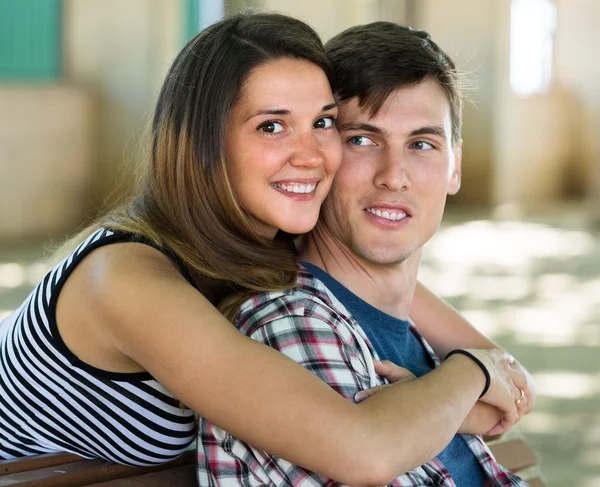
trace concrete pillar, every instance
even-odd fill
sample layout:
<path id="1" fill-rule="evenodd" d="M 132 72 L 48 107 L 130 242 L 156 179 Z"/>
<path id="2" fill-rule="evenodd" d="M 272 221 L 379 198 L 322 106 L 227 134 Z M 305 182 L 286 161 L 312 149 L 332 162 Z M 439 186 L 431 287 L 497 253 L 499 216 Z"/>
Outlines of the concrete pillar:
<path id="1" fill-rule="evenodd" d="M 93 199 L 98 206 L 115 190 L 117 183 L 124 181 L 122 188 L 125 192 L 133 180 L 134 162 L 140 158 L 141 149 L 145 144 L 144 131 L 151 117 L 156 97 L 170 63 L 183 44 L 184 38 L 183 32 L 182 1 L 168 0 L 65 0 L 64 43 L 65 47 L 64 70 L 68 82 L 82 86 L 94 94 L 98 102 L 98 126 L 97 130 L 98 150 Z"/>
<path id="2" fill-rule="evenodd" d="M 399 23 L 406 23 L 407 17 L 407 0 L 313 0 L 291 1 L 271 0 L 237 0 L 234 4 L 266 9 L 283 13 L 302 20 L 306 22 L 314 28 L 325 41 L 345 29 L 354 25 L 368 23 L 379 20 L 387 20 Z"/>

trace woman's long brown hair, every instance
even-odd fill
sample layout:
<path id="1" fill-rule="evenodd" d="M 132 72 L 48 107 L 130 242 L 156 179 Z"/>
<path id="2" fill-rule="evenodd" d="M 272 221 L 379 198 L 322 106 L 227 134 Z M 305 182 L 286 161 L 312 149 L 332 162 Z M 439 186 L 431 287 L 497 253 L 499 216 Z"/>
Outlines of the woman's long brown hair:
<path id="1" fill-rule="evenodd" d="M 266 13 L 248 13 L 237 15 L 208 27 L 188 43 L 175 60 L 167 75 L 159 96 L 153 120 L 149 161 L 129 202 L 105 215 L 73 240 L 81 241 L 82 236 L 100 227 L 137 234 L 153 242 L 174 256 L 188 280 L 199 289 L 211 284 L 227 286 L 232 292 L 220 302 L 219 308 L 227 318 L 233 321 L 242 303 L 253 294 L 293 288 L 297 275 L 295 257 L 287 241 L 263 239 L 255 230 L 252 216 L 245 212 L 233 192 L 227 176 L 225 153 L 225 137 L 228 118 L 252 69 L 273 60 L 288 57 L 309 60 L 323 69 L 333 87 L 333 73 L 318 35 L 303 22 L 283 15 Z"/>

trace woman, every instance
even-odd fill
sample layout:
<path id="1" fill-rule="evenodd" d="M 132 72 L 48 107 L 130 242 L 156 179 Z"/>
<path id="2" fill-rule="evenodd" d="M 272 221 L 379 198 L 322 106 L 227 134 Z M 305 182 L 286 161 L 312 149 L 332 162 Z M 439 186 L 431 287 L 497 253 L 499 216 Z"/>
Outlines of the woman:
<path id="1" fill-rule="evenodd" d="M 183 49 L 170 69 L 160 94 L 153 122 L 151 157 L 142 183 L 129 204 L 106 215 L 74 241 L 79 246 L 46 276 L 19 309 L 0 324 L 0 459 L 54 451 L 68 451 L 127 464 L 150 465 L 166 461 L 180 454 L 194 438 L 194 411 L 246 441 L 302 465 L 348 483 L 362 483 L 372 467 L 389 458 L 391 466 L 402 446 L 396 444 L 395 408 L 403 395 L 396 385 L 389 386 L 390 392 L 353 406 L 305 370 L 282 355 L 239 334 L 228 321 L 250 294 L 293 287 L 297 269 L 287 235 L 308 232 L 314 225 L 342 155 L 334 122 L 337 108 L 332 93 L 333 75 L 318 36 L 302 22 L 280 15 L 262 14 L 229 18 L 204 30 Z M 476 351 L 491 375 L 491 389 L 483 398 L 509 415 L 514 412 L 512 380 L 523 380 L 515 370 L 508 377 L 503 368 L 507 360 L 500 352 Z M 251 75 L 266 65 L 298 71 L 300 81 L 292 86 L 265 85 L 248 96 Z M 293 115 L 298 123 L 285 144 L 275 135 L 286 129 L 277 119 L 285 109 L 286 94 L 297 90 L 307 94 Z M 467 345 L 493 346 L 463 324 L 461 329 Z M 260 138 L 265 149 L 258 160 L 245 150 L 245 141 Z M 250 183 L 256 172 L 273 174 L 260 191 Z M 365 438 L 361 453 L 344 436 L 350 432 Z M 470 358 L 453 356 L 452 361 L 471 370 Z M 399 374 L 387 363 L 379 371 L 395 379 Z M 336 448 L 322 443 L 322 436 L 334 439 Z"/>

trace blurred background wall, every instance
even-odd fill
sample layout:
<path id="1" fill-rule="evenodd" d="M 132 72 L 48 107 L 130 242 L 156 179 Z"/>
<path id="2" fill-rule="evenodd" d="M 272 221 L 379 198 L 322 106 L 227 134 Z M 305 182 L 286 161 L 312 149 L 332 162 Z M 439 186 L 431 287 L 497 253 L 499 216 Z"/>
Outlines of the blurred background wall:
<path id="1" fill-rule="evenodd" d="M 534 374 L 541 390 L 537 409 L 521 423 L 540 456 L 551 485 L 600 486 L 600 245 L 597 232 L 600 227 L 600 67 L 598 60 L 600 2 L 596 0 L 31 0 L 0 0 L 0 319 L 16 307 L 44 272 L 40 242 L 63 238 L 110 204 L 106 202 L 126 194 L 135 176 L 136 163 L 144 158 L 148 126 L 160 85 L 172 60 L 191 36 L 225 14 L 249 8 L 275 9 L 309 22 L 326 39 L 352 25 L 386 19 L 426 30 L 451 55 L 468 80 L 470 100 L 464 108 L 463 189 L 451 201 L 446 225 L 426 248 L 420 278 L 467 314 L 478 327 L 512 351 Z"/>
<path id="2" fill-rule="evenodd" d="M 598 216 L 600 159 L 597 141 L 600 130 L 600 65 L 595 61 L 595 46 L 600 39 L 596 20 L 600 18 L 600 3 L 594 0 L 512 0 L 523 3 L 555 5 L 555 27 L 550 27 L 548 78 L 542 87 L 522 97 L 511 88 L 511 0 L 302 0 L 233 0 L 227 3 L 219 0 L 0 0 L 0 224 L 0 239 L 62 234 L 99 210 L 109 195 L 127 191 L 134 162 L 144 156 L 145 129 L 151 116 L 153 104 L 169 64 L 186 40 L 202 27 L 225 13 L 250 7 L 280 10 L 310 22 L 325 39 L 349 26 L 385 18 L 426 30 L 455 60 L 471 84 L 464 122 L 464 187 L 451 204 L 497 206 L 511 210 L 552 205 L 569 199 L 588 206 L 590 218 Z M 542 12 L 532 8 L 515 52 L 528 49 L 522 42 L 535 42 Z"/>

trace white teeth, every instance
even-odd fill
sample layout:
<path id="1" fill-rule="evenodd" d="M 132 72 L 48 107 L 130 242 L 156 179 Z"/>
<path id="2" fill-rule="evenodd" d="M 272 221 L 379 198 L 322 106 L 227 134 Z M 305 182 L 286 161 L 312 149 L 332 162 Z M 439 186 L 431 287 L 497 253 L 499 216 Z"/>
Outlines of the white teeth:
<path id="1" fill-rule="evenodd" d="M 390 211 L 386 210 L 382 211 L 377 209 L 371 208 L 367 208 L 367 211 L 379 217 L 389 220 L 395 221 L 400 220 L 406 217 L 406 213 L 400 210 L 396 211 Z"/>
<path id="2" fill-rule="evenodd" d="M 289 184 L 283 184 L 275 183 L 274 186 L 285 191 L 295 193 L 300 193 L 304 194 L 311 193 L 315 190 L 317 184 L 295 184 L 297 183 Z"/>

